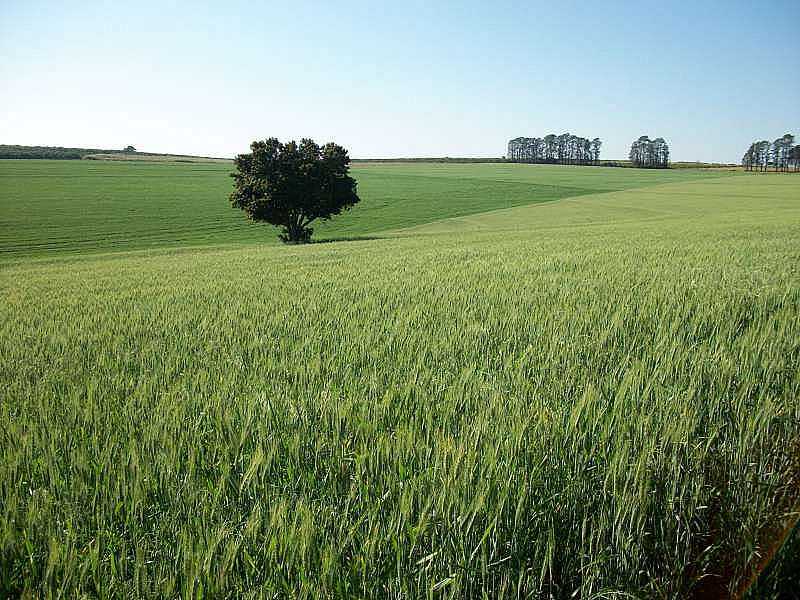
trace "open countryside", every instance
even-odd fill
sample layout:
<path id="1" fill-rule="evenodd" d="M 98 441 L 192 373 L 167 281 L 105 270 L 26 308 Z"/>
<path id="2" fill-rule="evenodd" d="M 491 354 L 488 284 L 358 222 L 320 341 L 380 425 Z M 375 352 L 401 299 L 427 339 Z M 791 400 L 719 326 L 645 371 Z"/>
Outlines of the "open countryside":
<path id="1" fill-rule="evenodd" d="M 464 1 L 353 2 L 77 2 L 2 0 L 0 6 L 0 144 L 0 599 L 341 600 L 800 600 L 800 92 L 797 0 L 555 2 Z"/>
<path id="2" fill-rule="evenodd" d="M 231 189 L 231 164 L 76 161 L 0 161 L 0 200 L 5 208 L 0 233 L 2 257 L 42 253 L 156 248 L 166 246 L 201 246 L 244 243 L 277 243 L 277 235 L 262 225 L 247 222 L 223 200 Z M 554 165 L 398 163 L 356 163 L 353 168 L 362 200 L 357 209 L 315 226 L 317 240 L 380 234 L 445 219 L 580 196 L 721 177 L 735 172 L 703 169 L 680 169 L 655 171 L 607 168 L 577 169 Z"/>
<path id="3" fill-rule="evenodd" d="M 368 164 L 354 166 L 364 205 L 319 228 L 318 238 L 343 241 L 286 248 L 277 244 L 269 226 L 249 223 L 218 199 L 229 187 L 230 165 L 53 161 L 3 161 L 2 172 L 2 381 L 4 581 L 8 592 L 40 586 L 162 595 L 273 593 L 292 595 L 421 595 L 436 586 L 452 598 L 494 589 L 588 596 L 608 588 L 665 597 L 692 595 L 701 585 L 745 587 L 757 566 L 754 555 L 791 524 L 788 511 L 798 497 L 797 436 L 800 341 L 800 177 L 706 169 L 644 170 L 507 164 Z M 772 589 L 780 589 L 791 569 L 773 567 Z M 790 563 L 797 544 L 791 539 L 779 560 Z M 717 582 L 698 573 L 727 573 Z"/>

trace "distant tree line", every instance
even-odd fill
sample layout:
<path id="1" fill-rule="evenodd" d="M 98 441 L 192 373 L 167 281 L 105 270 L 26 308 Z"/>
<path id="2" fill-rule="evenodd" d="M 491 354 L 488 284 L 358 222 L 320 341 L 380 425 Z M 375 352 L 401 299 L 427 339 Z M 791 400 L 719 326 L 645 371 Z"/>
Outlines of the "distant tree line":
<path id="1" fill-rule="evenodd" d="M 742 166 L 749 171 L 766 171 L 769 167 L 773 167 L 775 171 L 788 171 L 792 169 L 796 171 L 800 170 L 800 145 L 795 145 L 794 135 L 788 133 L 770 143 L 765 140 L 753 142 L 745 153 L 742 159 Z"/>
<path id="2" fill-rule="evenodd" d="M 124 150 L 93 149 L 83 148 L 49 147 L 33 146 L 11 145 L 0 145 L 0 159 L 49 159 L 78 160 L 87 155 L 94 154 L 110 154 L 126 152 L 137 152 L 133 146 L 129 146 Z"/>
<path id="3" fill-rule="evenodd" d="M 648 135 L 643 135 L 633 142 L 629 154 L 629 159 L 634 167 L 641 168 L 669 168 L 670 164 L 670 154 L 669 147 L 665 140 L 661 137 L 651 140 Z"/>
<path id="4" fill-rule="evenodd" d="M 536 137 L 530 138 L 522 137 L 514 138 L 508 142 L 507 160 L 512 162 L 558 164 L 583 165 L 597 164 L 602 143 L 599 138 L 589 139 L 565 133 L 560 135 L 550 134 L 541 138 Z"/>
<path id="5" fill-rule="evenodd" d="M 461 164 L 476 163 L 500 163 L 507 162 L 505 158 L 501 157 L 449 157 L 408 157 L 386 158 L 369 158 L 351 159 L 351 163 L 457 163 Z"/>

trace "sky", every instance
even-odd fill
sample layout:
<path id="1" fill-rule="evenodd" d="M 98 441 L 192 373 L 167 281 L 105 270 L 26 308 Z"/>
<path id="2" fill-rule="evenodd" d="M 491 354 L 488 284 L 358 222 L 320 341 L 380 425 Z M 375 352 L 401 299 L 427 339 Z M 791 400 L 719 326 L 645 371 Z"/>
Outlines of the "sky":
<path id="1" fill-rule="evenodd" d="M 775 1 L 496 2 L 308 2 L 301 0 L 270 2 L 149 2 L 0 0 L 0 143 L 119 149 L 131 143 L 140 151 L 227 156 L 247 151 L 250 141 L 270 137 L 338 142 L 356 158 L 423 156 L 503 156 L 508 139 L 566 133 L 603 139 L 602 159 L 626 158 L 631 141 L 643 134 L 667 139 L 674 160 L 737 162 L 752 141 L 794 133 L 800 138 L 800 1 Z"/>

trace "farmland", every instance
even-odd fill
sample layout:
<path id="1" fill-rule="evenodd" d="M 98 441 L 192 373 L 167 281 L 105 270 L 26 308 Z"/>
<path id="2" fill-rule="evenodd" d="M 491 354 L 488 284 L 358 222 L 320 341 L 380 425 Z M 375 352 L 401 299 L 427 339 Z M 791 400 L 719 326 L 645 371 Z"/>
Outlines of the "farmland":
<path id="1" fill-rule="evenodd" d="M 248 223 L 239 211 L 231 208 L 226 199 L 232 188 L 232 164 L 204 163 L 122 163 L 91 161 L 6 161 L 0 161 L 0 253 L 4 256 L 91 252 L 189 246 L 226 246 L 255 243 L 277 243 L 277 229 Z M 315 224 L 320 239 L 369 235 L 447 218 L 589 194 L 646 186 L 656 183 L 707 178 L 709 173 L 698 171 L 649 172 L 614 169 L 592 169 L 582 173 L 560 167 L 521 167 L 517 165 L 361 164 L 354 168 L 363 200 L 357 210 L 326 223 Z"/>
<path id="2" fill-rule="evenodd" d="M 788 524 L 800 490 L 800 177 L 689 169 L 654 171 L 499 164 L 361 164 L 353 169 L 363 201 L 350 212 L 317 228 L 316 237 L 340 242 L 288 247 L 275 245 L 275 230 L 248 223 L 227 204 L 230 165 L 6 161 L 0 163 L 0 492 L 0 591 L 7 594 L 120 596 L 439 597 L 685 597 L 741 588 L 761 555 Z M 761 591 L 768 598 L 782 582 L 777 572 Z"/>

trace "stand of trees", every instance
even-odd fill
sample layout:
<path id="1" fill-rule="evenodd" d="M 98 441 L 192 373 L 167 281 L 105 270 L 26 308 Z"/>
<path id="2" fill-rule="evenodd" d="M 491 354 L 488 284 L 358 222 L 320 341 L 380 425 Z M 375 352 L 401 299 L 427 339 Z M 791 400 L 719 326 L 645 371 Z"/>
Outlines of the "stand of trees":
<path id="1" fill-rule="evenodd" d="M 77 160 L 82 159 L 84 156 L 94 154 L 118 154 L 124 152 L 128 153 L 137 152 L 133 146 L 129 146 L 123 150 L 79 148 L 57 147 L 30 146 L 14 145 L 0 145 L 0 159 L 44 159 Z"/>
<path id="2" fill-rule="evenodd" d="M 651 140 L 648 136 L 644 135 L 634 141 L 630 149 L 629 158 L 634 167 L 643 168 L 669 168 L 670 164 L 670 158 L 669 147 L 665 140 L 661 137 Z"/>
<path id="3" fill-rule="evenodd" d="M 771 142 L 764 140 L 753 142 L 745 153 L 742 159 L 742 166 L 749 171 L 766 171 L 771 166 L 776 171 L 800 170 L 800 145 L 794 145 L 795 139 L 794 134 L 788 133 Z"/>
<path id="4" fill-rule="evenodd" d="M 597 164 L 602 143 L 599 138 L 589 139 L 565 133 L 560 135 L 550 134 L 542 138 L 533 137 L 533 138 L 520 137 L 512 139 L 508 143 L 507 159 L 512 162 L 584 165 Z"/>

